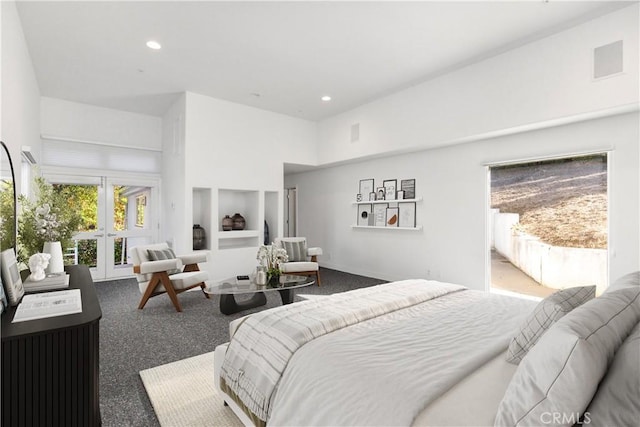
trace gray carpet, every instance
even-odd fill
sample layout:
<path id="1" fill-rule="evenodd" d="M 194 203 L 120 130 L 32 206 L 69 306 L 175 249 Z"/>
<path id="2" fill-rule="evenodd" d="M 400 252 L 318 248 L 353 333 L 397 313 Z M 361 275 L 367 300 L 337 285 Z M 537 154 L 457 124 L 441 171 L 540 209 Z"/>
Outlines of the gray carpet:
<path id="1" fill-rule="evenodd" d="M 166 296 L 153 297 L 142 311 L 136 308 L 141 297 L 135 279 L 121 280 L 95 283 L 103 314 L 100 326 L 100 401 L 103 426 L 159 426 L 158 422 L 139 376 L 139 371 L 200 354 L 213 351 L 217 345 L 228 341 L 228 322 L 247 314 L 280 305 L 280 298 L 277 292 L 267 292 L 267 305 L 230 316 L 219 313 L 219 297 L 213 296 L 207 300 L 200 291 L 183 293 L 179 297 L 183 309 L 183 313 L 177 313 Z M 385 281 L 322 268 L 321 273 L 323 286 L 309 286 L 296 291 L 301 294 L 330 294 L 379 284 Z"/>

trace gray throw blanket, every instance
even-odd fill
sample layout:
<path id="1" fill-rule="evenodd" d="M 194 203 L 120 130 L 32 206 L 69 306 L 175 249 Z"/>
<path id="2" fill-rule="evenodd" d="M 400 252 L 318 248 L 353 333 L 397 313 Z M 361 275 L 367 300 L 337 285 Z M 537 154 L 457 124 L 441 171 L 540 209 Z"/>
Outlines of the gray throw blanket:
<path id="1" fill-rule="evenodd" d="M 421 280 L 405 280 L 333 295 L 328 297 L 284 306 L 251 315 L 238 329 L 230 342 L 221 371 L 222 382 L 241 400 L 244 406 L 262 421 L 268 420 L 274 395 L 281 377 L 290 359 L 299 348 L 314 339 L 335 331 L 391 312 L 409 307 L 440 296 L 466 289 L 459 285 Z"/>

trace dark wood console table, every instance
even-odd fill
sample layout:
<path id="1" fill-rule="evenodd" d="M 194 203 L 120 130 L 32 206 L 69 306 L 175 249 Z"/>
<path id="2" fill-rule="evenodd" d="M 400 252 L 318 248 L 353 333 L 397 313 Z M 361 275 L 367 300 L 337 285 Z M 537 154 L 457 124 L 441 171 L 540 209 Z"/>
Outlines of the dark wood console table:
<path id="1" fill-rule="evenodd" d="M 16 323 L 11 323 L 15 314 L 15 307 L 9 308 L 1 317 L 1 410 L 0 419 L 3 426 L 101 426 L 99 399 L 99 322 L 102 314 L 88 267 L 82 265 L 65 267 L 70 276 L 69 289 L 81 289 L 82 313 L 61 316 Z"/>

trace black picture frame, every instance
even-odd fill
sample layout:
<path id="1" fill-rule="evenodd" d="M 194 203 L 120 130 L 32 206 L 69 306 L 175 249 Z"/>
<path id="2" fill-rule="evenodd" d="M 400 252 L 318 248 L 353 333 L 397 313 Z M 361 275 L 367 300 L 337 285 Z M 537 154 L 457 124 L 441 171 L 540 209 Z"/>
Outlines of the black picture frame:
<path id="1" fill-rule="evenodd" d="M 378 187 L 376 190 L 376 200 L 385 200 L 385 191 L 384 187 Z"/>
<path id="2" fill-rule="evenodd" d="M 399 202 L 398 205 L 399 212 L 398 215 L 398 227 L 403 228 L 416 228 L 416 202 Z"/>
<path id="3" fill-rule="evenodd" d="M 374 179 L 363 179 L 359 181 L 359 194 L 361 194 L 363 198 L 363 199 L 372 192 L 374 191 L 374 183 L 375 183 Z"/>
<path id="4" fill-rule="evenodd" d="M 404 179 L 406 180 L 401 180 L 401 190 L 404 191 L 404 199 L 415 199 L 415 179 Z"/>
<path id="5" fill-rule="evenodd" d="M 390 227 L 398 227 L 398 213 L 399 211 L 398 207 L 387 207 L 386 209 L 385 222 L 385 226 Z"/>
<path id="6" fill-rule="evenodd" d="M 384 192 L 385 196 L 385 200 L 396 200 L 397 183 L 397 179 L 392 179 L 390 180 L 384 180 L 383 183 Z"/>

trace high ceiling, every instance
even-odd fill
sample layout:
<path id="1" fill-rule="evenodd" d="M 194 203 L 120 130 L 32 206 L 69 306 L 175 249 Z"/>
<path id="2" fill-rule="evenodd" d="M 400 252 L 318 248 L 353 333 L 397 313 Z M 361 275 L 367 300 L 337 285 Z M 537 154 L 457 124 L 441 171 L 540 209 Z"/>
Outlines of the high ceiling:
<path id="1" fill-rule="evenodd" d="M 18 1 L 18 10 L 42 95 L 84 103 L 159 116 L 163 114 L 182 91 L 188 91 L 311 120 L 321 120 L 449 71 L 551 34 L 630 4 L 610 1 L 557 1 L 470 2 L 224 2 L 144 1 L 140 2 L 52 1 Z M 162 44 L 162 50 L 151 50 L 144 44 L 152 38 Z M 322 95 L 331 95 L 331 102 L 320 101 Z"/>

